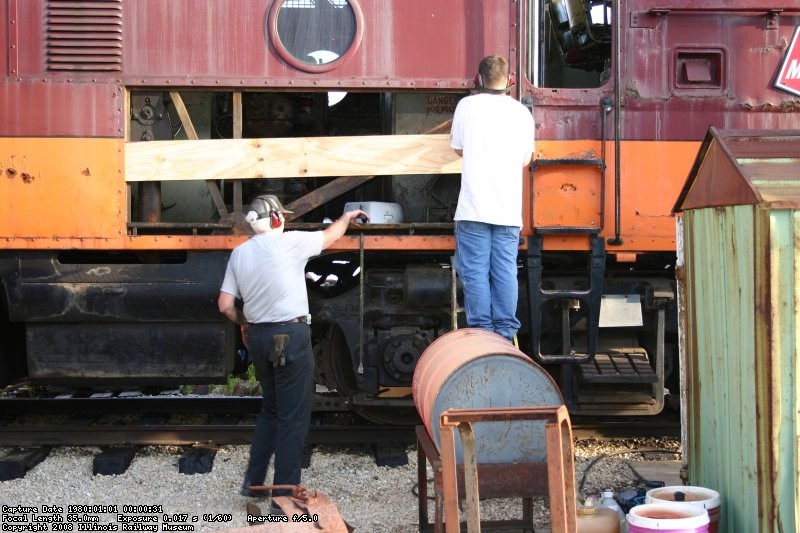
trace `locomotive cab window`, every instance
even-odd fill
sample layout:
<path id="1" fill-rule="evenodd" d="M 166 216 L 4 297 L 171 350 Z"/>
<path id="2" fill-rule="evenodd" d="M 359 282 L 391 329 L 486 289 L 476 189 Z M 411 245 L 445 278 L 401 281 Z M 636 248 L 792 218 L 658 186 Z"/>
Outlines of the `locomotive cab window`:
<path id="1" fill-rule="evenodd" d="M 363 16 L 357 0 L 277 0 L 268 14 L 265 26 L 268 30 L 268 39 L 282 58 L 295 68 L 308 72 L 326 72 L 347 61 L 354 55 L 359 46 L 363 30 Z"/>
<path id="2" fill-rule="evenodd" d="M 603 86 L 610 78 L 612 25 L 612 0 L 542 0 L 533 3 L 531 27 L 538 29 L 538 39 L 533 38 L 532 62 L 530 76 L 541 87 L 564 88 L 590 88 Z"/>

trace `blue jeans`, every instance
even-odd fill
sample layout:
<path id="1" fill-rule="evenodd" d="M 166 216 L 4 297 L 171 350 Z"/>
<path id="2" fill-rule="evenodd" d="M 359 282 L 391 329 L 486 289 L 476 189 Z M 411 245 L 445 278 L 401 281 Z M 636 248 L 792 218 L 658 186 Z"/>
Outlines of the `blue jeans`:
<path id="1" fill-rule="evenodd" d="M 275 461 L 273 484 L 296 485 L 300 483 L 305 442 L 309 430 L 314 388 L 314 363 L 309 325 L 300 323 L 274 325 L 250 325 L 247 334 L 250 355 L 255 367 L 257 376 L 263 390 L 262 407 L 257 419 L 250 450 L 250 458 L 245 477 L 245 484 L 260 485 L 264 483 L 269 463 L 274 453 Z M 272 348 L 272 335 L 288 332 L 290 338 L 285 360 L 285 366 L 274 367 L 269 358 Z M 288 495 L 290 491 L 274 490 L 273 496 Z"/>
<path id="2" fill-rule="evenodd" d="M 470 327 L 476 327 L 494 331 L 511 341 L 519 328 L 520 323 L 516 316 L 518 296 L 517 262 L 520 228 L 512 226 L 502 226 L 473 221 L 459 220 L 455 222 L 455 237 L 456 243 L 455 266 L 464 286 L 464 304 L 467 322 Z"/>

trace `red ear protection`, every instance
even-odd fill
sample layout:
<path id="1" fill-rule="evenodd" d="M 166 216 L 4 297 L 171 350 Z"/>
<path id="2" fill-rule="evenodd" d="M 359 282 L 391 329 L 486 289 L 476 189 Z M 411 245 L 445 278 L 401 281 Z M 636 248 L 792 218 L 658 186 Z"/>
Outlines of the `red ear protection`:
<path id="1" fill-rule="evenodd" d="M 270 215 L 270 227 L 273 229 L 280 227 L 281 223 L 282 223 L 278 212 L 276 211 L 272 211 Z"/>

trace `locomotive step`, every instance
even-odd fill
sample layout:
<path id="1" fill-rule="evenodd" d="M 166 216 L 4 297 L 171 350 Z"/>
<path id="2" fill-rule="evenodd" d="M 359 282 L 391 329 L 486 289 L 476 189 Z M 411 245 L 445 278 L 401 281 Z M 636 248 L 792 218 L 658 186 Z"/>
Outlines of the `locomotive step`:
<path id="1" fill-rule="evenodd" d="M 658 378 L 651 365 L 646 353 L 642 351 L 610 351 L 606 353 L 597 353 L 593 360 L 579 366 L 582 381 L 590 383 L 656 383 Z"/>

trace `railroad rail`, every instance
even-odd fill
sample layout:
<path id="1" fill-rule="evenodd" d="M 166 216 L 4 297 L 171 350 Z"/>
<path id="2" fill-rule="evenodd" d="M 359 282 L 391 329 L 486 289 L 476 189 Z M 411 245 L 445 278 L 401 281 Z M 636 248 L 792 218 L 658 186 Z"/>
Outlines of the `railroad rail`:
<path id="1" fill-rule="evenodd" d="M 254 417 L 260 406 L 260 399 L 255 397 L 194 398 L 174 397 L 142 397 L 138 398 L 120 398 L 0 399 L 0 446 L 93 445 L 152 445 L 249 444 L 254 427 Z M 412 425 L 380 425 L 364 421 L 356 416 L 344 416 L 344 420 L 331 420 L 331 412 L 319 411 L 314 413 L 308 444 L 346 445 L 350 444 L 409 445 L 415 442 Z M 616 439 L 640 437 L 680 437 L 680 425 L 675 414 L 665 413 L 656 417 L 572 418 L 574 438 Z M 175 413 L 186 416 L 184 421 L 176 422 L 172 419 Z"/>
<path id="2" fill-rule="evenodd" d="M 0 426 L 0 446 L 53 445 L 96 445 L 101 446 L 126 444 L 147 445 L 249 444 L 254 428 L 253 424 L 208 424 L 112 425 L 88 426 L 61 424 L 40 425 L 10 425 Z M 414 444 L 413 426 L 346 425 L 311 425 L 308 444 L 346 445 L 351 444 Z M 676 423 L 660 420 L 651 422 L 637 421 L 590 423 L 576 423 L 573 427 L 573 434 L 576 439 L 613 439 L 659 437 L 680 437 L 680 427 Z"/>
<path id="3" fill-rule="evenodd" d="M 250 424 L 171 424 L 151 426 L 145 425 L 108 425 L 86 426 L 63 424 L 22 426 L 8 425 L 0 428 L 0 446 L 73 446 L 156 445 L 177 445 L 181 446 L 247 444 L 251 441 L 254 425 Z M 414 433 L 411 427 L 389 427 L 338 425 L 313 425 L 310 430 L 308 444 L 344 445 L 353 444 L 397 445 L 413 443 Z"/>
<path id="4" fill-rule="evenodd" d="M 250 442 L 257 414 L 261 405 L 260 397 L 116 396 L 112 397 L 94 394 L 88 397 L 0 398 L 0 446 L 49 445 L 149 445 L 244 444 Z M 340 415 L 338 420 L 330 422 L 331 415 L 339 410 L 325 395 L 318 395 L 308 444 L 400 444 L 413 442 L 413 428 L 398 426 L 380 426 L 364 421 L 353 415 Z"/>

